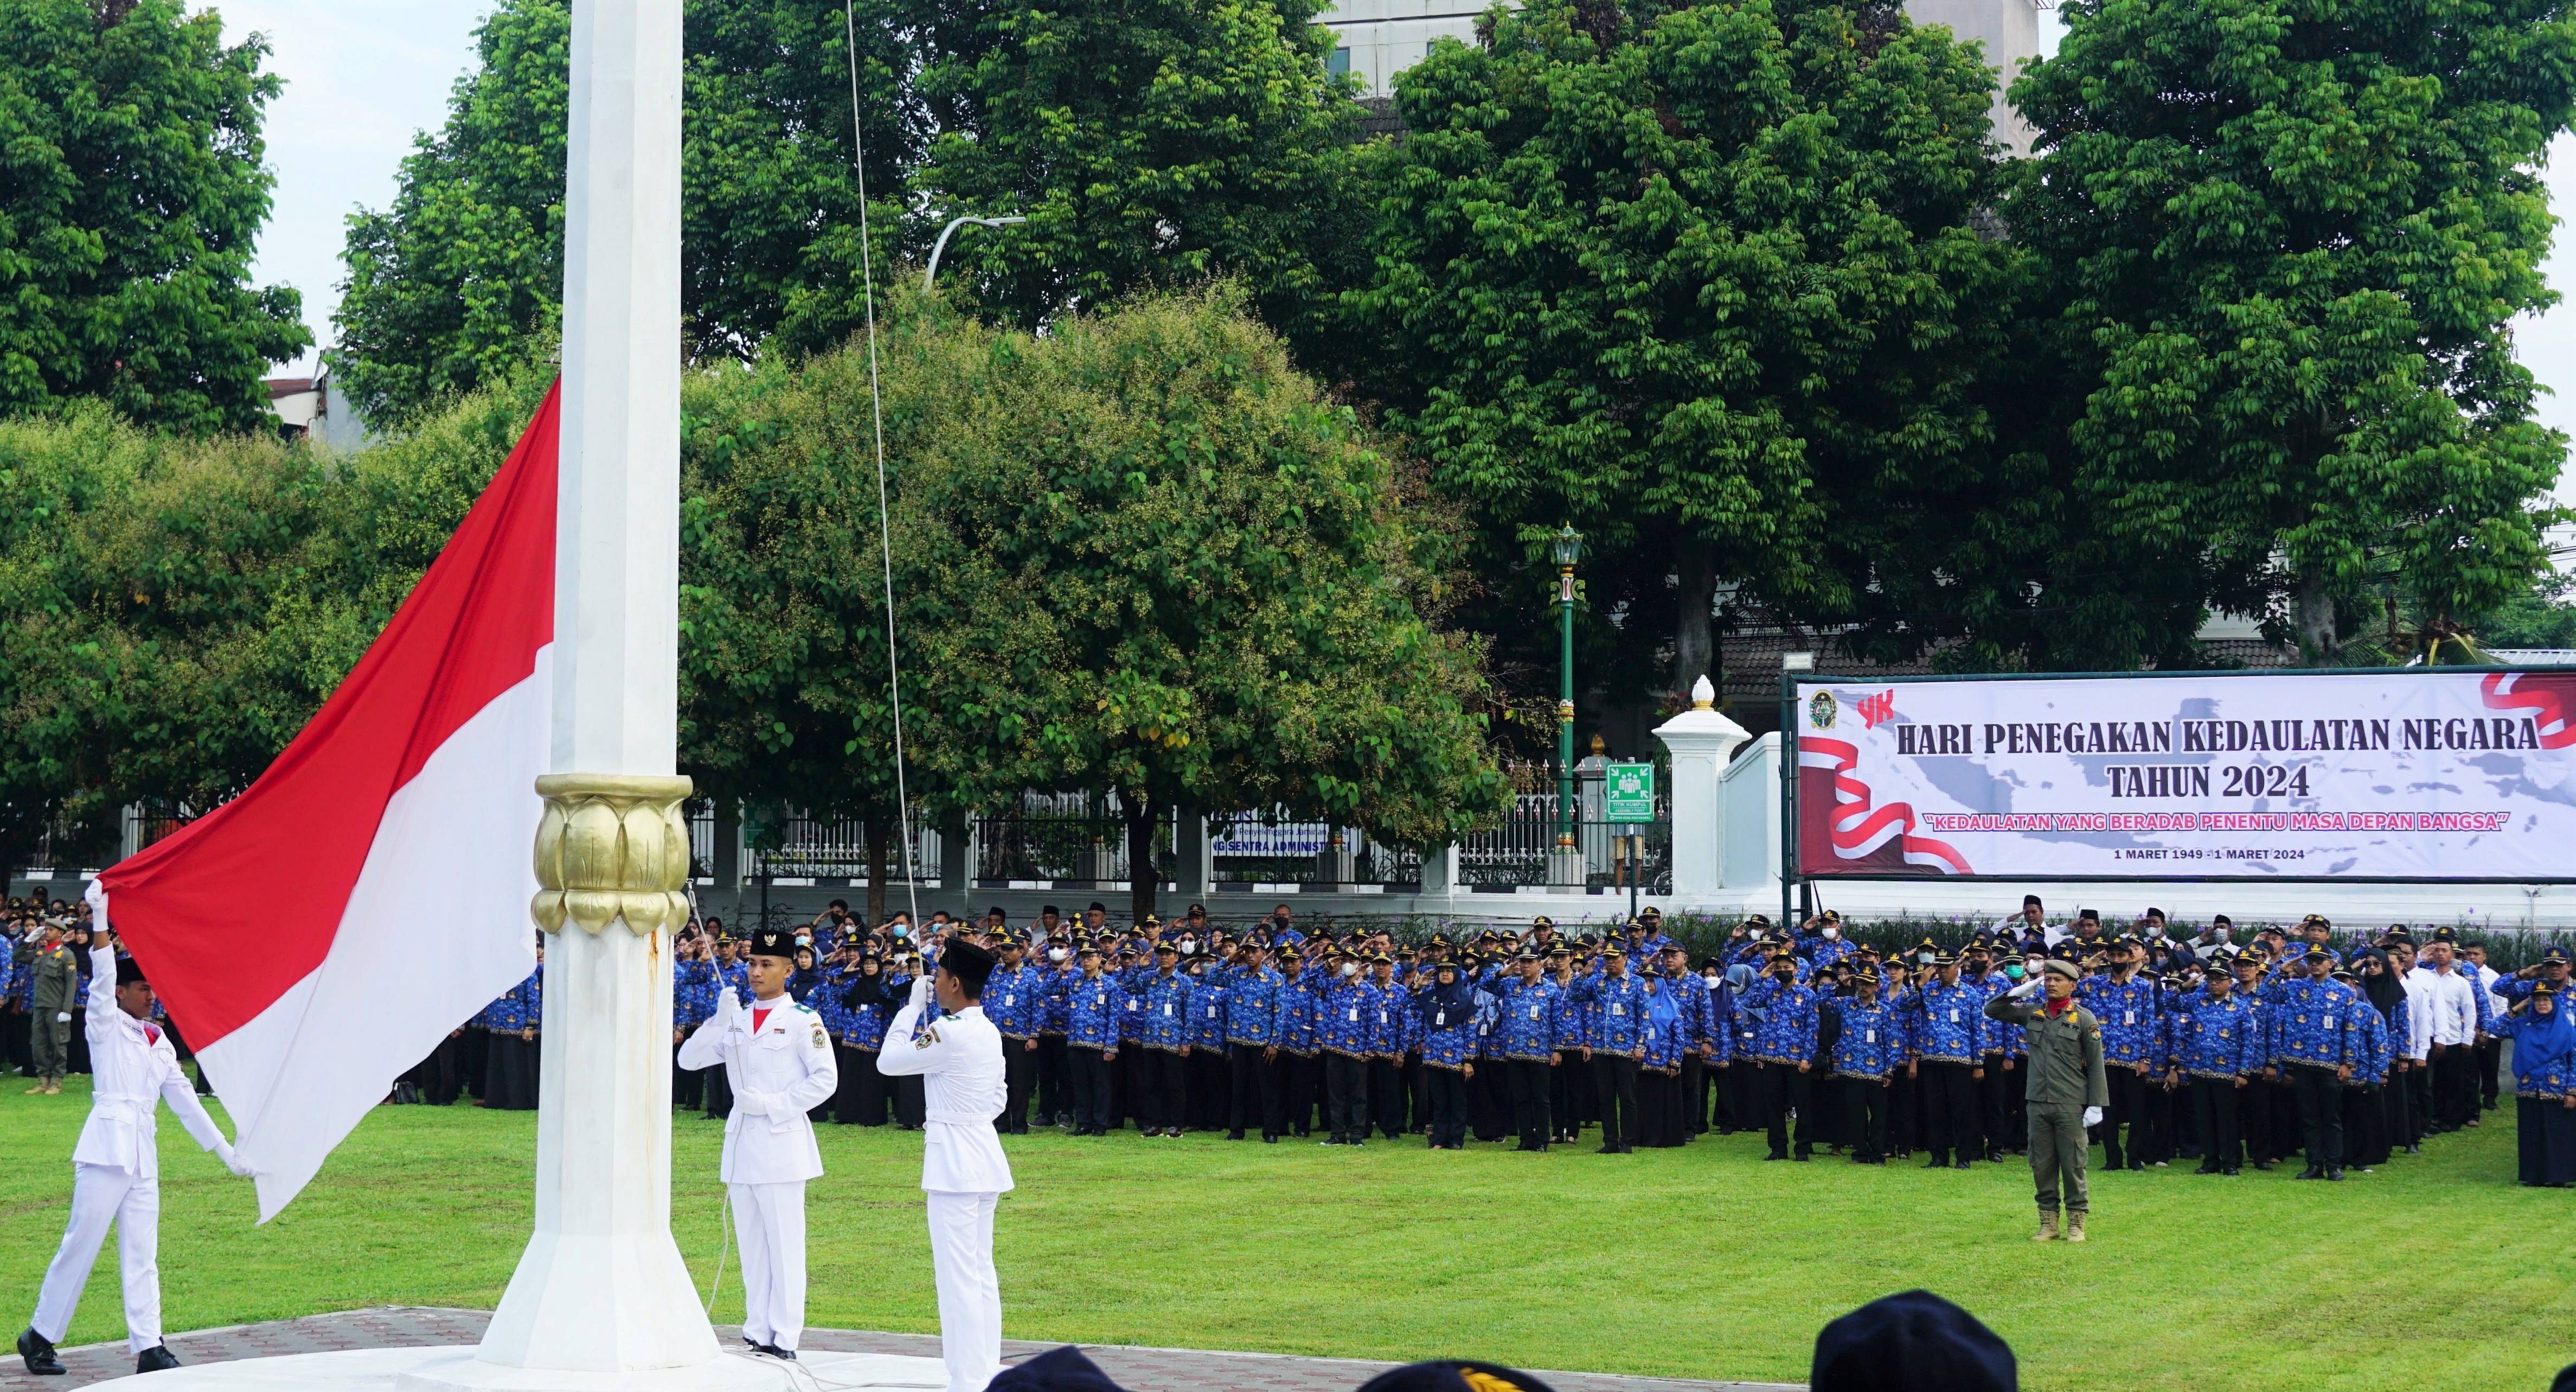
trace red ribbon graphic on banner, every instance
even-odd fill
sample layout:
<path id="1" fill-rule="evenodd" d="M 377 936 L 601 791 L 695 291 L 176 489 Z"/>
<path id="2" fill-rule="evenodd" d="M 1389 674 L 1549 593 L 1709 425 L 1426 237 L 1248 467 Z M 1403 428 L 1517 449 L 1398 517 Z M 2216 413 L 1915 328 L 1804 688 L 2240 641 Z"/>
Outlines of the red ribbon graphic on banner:
<path id="1" fill-rule="evenodd" d="M 1830 768 L 1836 803 L 1828 813 L 1831 846 L 1838 857 L 1858 860 L 1875 850 L 1892 835 L 1898 838 L 1903 859 L 1909 864 L 1939 866 L 1954 874 L 1974 874 L 1961 853 L 1947 843 L 1914 834 L 1917 817 L 1909 803 L 1897 802 L 1874 808 L 1872 788 L 1854 774 L 1858 759 L 1858 747 L 1848 742 L 1810 736 L 1800 739 L 1801 763 Z M 1806 755 L 1823 755 L 1823 760 L 1810 760 Z"/>
<path id="2" fill-rule="evenodd" d="M 2576 725 L 2562 697 L 2563 681 L 2524 686 L 2524 673 L 2488 674 L 2480 684 L 2485 705 L 2491 709 L 2534 712 L 2540 743 L 2544 748 L 2557 749 L 2576 745 Z"/>

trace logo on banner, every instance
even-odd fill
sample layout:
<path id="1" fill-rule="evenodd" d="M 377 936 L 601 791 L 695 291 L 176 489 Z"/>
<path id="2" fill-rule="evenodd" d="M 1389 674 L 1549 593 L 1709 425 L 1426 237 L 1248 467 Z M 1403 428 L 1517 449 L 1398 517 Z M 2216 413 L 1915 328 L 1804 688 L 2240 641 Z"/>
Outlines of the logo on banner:
<path id="1" fill-rule="evenodd" d="M 1865 729 L 1874 730 L 1876 726 L 1892 717 L 1895 691 L 1892 687 L 1876 695 L 1859 698 L 1853 702 L 1853 711 L 1863 719 Z"/>
<path id="2" fill-rule="evenodd" d="M 1820 691 L 1809 701 L 1809 717 L 1812 728 L 1829 731 L 1835 726 L 1839 705 L 1830 691 Z"/>

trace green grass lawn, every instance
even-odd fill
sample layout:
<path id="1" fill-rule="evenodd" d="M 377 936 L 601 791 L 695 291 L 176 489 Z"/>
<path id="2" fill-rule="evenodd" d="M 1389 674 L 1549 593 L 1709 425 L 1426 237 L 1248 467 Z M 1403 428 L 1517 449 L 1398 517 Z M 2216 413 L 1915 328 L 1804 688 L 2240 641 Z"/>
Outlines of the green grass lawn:
<path id="1" fill-rule="evenodd" d="M 1008 1143 L 1021 1188 L 1003 1203 L 996 1239 L 1010 1337 L 1397 1359 L 1472 1354 L 1520 1366 L 1724 1379 L 1803 1381 L 1816 1328 L 1866 1299 L 1920 1285 L 1962 1302 L 2014 1344 L 2030 1389 L 2540 1389 L 2576 1352 L 2576 1191 L 2523 1190 L 2512 1182 L 2511 1110 L 2391 1168 L 2338 1185 L 2290 1182 L 2287 1170 L 2224 1181 L 2171 1169 L 2096 1178 L 2091 1243 L 2032 1245 L 2028 1170 L 2017 1163 L 1953 1172 L 1765 1163 L 1751 1138 L 1707 1138 L 1683 1150 L 1603 1158 L 1586 1147 L 1529 1157 L 1482 1145 L 1460 1155 L 1389 1142 L 1350 1152 L 1302 1144 L 1040 1135 Z M 253 1195 L 165 1119 L 162 1263 L 166 1318 L 173 1331 L 385 1304 L 493 1306 L 527 1235 L 534 1113 L 379 1108 L 284 1215 L 255 1228 Z M 809 1191 L 810 1320 L 815 1326 L 934 1332 L 936 1319 L 913 1134 L 823 1126 L 826 1176 Z M 57 1098 L 23 1097 L 14 1077 L 0 1091 L 0 1287 L 28 1308 L 63 1221 L 87 1080 Z M 676 1123 L 675 1234 L 699 1281 L 711 1277 L 720 1233 L 719 1125 L 683 1115 Z M 122 1337 L 111 1239 L 67 1343 Z M 739 1318 L 738 1285 L 729 1269 L 717 1317 Z"/>

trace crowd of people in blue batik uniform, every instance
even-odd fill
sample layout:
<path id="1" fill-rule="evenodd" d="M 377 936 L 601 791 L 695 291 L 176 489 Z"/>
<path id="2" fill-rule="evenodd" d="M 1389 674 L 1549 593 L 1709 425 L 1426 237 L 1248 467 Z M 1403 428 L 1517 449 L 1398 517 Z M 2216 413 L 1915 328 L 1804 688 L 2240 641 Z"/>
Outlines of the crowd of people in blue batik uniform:
<path id="1" fill-rule="evenodd" d="M 1570 936 L 1542 917 L 1526 928 L 1399 943 L 1387 929 L 1303 928 L 1286 904 L 1238 932 L 1213 924 L 1199 905 L 1182 918 L 1111 928 L 1101 905 L 1014 928 L 998 908 L 977 925 L 902 915 L 866 929 L 838 902 L 803 930 L 791 994 L 817 1011 L 840 1054 L 841 1091 L 815 1115 L 854 1125 L 921 1125 L 918 1080 L 885 1079 L 873 1065 L 888 1022 L 951 934 L 973 933 L 1001 956 L 982 1006 L 1005 1037 L 1010 1084 L 1005 1133 L 1046 1125 L 1087 1136 L 1132 1126 L 1158 1139 L 1195 1131 L 1351 1146 L 1418 1136 L 1436 1149 L 1503 1141 L 1534 1151 L 1596 1135 L 1601 1152 L 1684 1145 L 1706 1133 L 1762 1135 L 1767 1158 L 1962 1167 L 2024 1152 L 2019 1031 L 1982 1011 L 2053 956 L 2082 969 L 2077 999 L 2100 1023 L 2111 1101 L 2095 1134 L 2107 1167 L 2145 1170 L 2184 1160 L 2219 1175 L 2301 1159 L 2303 1178 L 2366 1173 L 2498 1109 L 2509 1042 L 2522 1183 L 2565 1187 L 2576 1176 L 2576 1023 L 2565 1010 L 2569 955 L 2556 945 L 2510 976 L 2449 929 L 2349 935 L 2319 916 L 2238 939 L 2224 915 L 2190 936 L 2173 934 L 2155 909 L 2116 936 L 2088 909 L 2057 925 L 2031 895 L 2020 914 L 1972 935 L 1955 954 L 1929 940 L 1894 953 L 1851 942 L 1830 912 L 1788 930 L 1754 916 L 1695 964 L 1652 909 L 1612 931 Z M 534 1109 L 543 1047 L 542 964 L 400 1079 L 390 1101 Z M 0 928 L 0 1013 L 12 1063 L 28 1070 L 37 957 L 67 945 L 86 969 L 85 928 L 63 905 L 13 901 Z M 749 994 L 739 942 L 711 917 L 680 931 L 673 970 L 673 1047 L 714 1011 L 718 990 Z M 675 1104 L 721 1118 L 732 1106 L 722 1070 L 675 1070 Z"/>

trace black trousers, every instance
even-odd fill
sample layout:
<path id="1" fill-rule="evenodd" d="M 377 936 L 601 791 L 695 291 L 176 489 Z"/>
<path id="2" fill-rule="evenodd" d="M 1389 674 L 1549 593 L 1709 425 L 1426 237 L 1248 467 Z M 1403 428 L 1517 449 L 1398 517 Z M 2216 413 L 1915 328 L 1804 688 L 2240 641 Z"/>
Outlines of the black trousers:
<path id="1" fill-rule="evenodd" d="M 1593 1077 L 1602 1119 L 1604 1145 L 1616 1149 L 1633 1147 L 1641 1133 L 1638 1093 L 1639 1061 L 1626 1055 L 1596 1051 L 1591 1061 Z"/>
<path id="2" fill-rule="evenodd" d="M 2434 1115 L 2432 1077 L 2429 1059 L 2414 1063 L 2407 1073 L 2407 1100 L 2408 1120 L 2404 1134 L 2408 1145 L 2420 1145 L 2422 1139 L 2432 1131 Z"/>
<path id="3" fill-rule="evenodd" d="M 1431 1119 L 1429 1070 L 1417 1053 L 1409 1054 L 1400 1067 L 1410 1104 L 1409 1129 L 1416 1132 L 1427 1132 Z"/>
<path id="4" fill-rule="evenodd" d="M 2435 1129 L 2444 1131 L 2460 1129 L 2475 1114 L 2476 1102 L 2472 1077 L 2473 1045 L 2440 1046 L 2440 1052 L 2431 1058 Z"/>
<path id="5" fill-rule="evenodd" d="M 1495 1143 L 1515 1133 L 1509 1079 L 1511 1063 L 1501 1058 L 1478 1058 L 1476 1076 L 1470 1080 L 1468 1088 L 1471 1132 L 1477 1139 Z"/>
<path id="6" fill-rule="evenodd" d="M 1263 1046 L 1236 1042 L 1229 1047 L 1229 1089 L 1228 1134 L 1239 1139 L 1255 1124 L 1265 1137 L 1274 1137 L 1284 1129 L 1285 1118 L 1276 1063 L 1266 1058 Z"/>
<path id="7" fill-rule="evenodd" d="M 2106 1064 L 2105 1070 L 2110 1102 L 2097 1135 L 2103 1147 L 2105 1168 L 2112 1170 L 2124 1168 L 2130 1156 L 2124 1154 L 2121 1129 L 2128 1127 L 2132 1152 L 2144 1138 L 2141 1133 L 2145 1082 L 2137 1068 Z"/>
<path id="8" fill-rule="evenodd" d="M 1790 1154 L 1789 1118 L 1794 1112 L 1797 1116 L 1797 1154 L 1804 1155 L 1811 1153 L 1814 1140 L 1811 1117 L 1809 1075 L 1793 1064 L 1765 1062 L 1759 1065 L 1761 1098 L 1770 1153 L 1782 1157 Z"/>
<path id="9" fill-rule="evenodd" d="M 2344 1158 L 2347 1164 L 2364 1168 L 2374 1168 L 2387 1162 L 2391 1155 L 2383 1086 L 2347 1086 L 2342 1097 L 2345 1144 Z"/>
<path id="10" fill-rule="evenodd" d="M 1370 1119 L 1386 1139 L 1393 1139 L 1405 1133 L 1409 1096 L 1404 1086 L 1400 1066 L 1396 1060 L 1381 1057 L 1369 1060 Z"/>
<path id="11" fill-rule="evenodd" d="M 2334 1070 L 2293 1064 L 2288 1068 L 2299 1107 L 2307 1165 L 2312 1168 L 2339 1169 L 2343 1163 L 2342 1083 Z"/>
<path id="12" fill-rule="evenodd" d="M 704 1078 L 700 1070 L 683 1069 L 677 1065 L 677 1054 L 681 1044 L 675 1043 L 672 1047 L 674 1062 L 672 1073 L 674 1106 L 684 1110 L 698 1110 L 703 1106 Z"/>
<path id="13" fill-rule="evenodd" d="M 1142 1127 L 1140 1071 L 1144 1050 L 1140 1040 L 1122 1039 L 1117 1046 L 1117 1058 L 1111 1061 L 1108 1100 L 1108 1123 L 1111 1129 L 1120 1129 L 1133 1116 Z"/>
<path id="14" fill-rule="evenodd" d="M 466 1026 L 459 1041 L 459 1056 L 467 1094 L 480 1101 L 488 1094 L 488 1030 L 473 1026 Z"/>
<path id="15" fill-rule="evenodd" d="M 1004 1035 L 1001 1040 L 1005 1063 L 1006 1099 L 1004 1110 L 994 1123 L 998 1134 L 1027 1134 L 1029 1110 L 1037 1082 L 1037 1054 L 1030 1047 L 1033 1039 Z"/>
<path id="16" fill-rule="evenodd" d="M 1721 1133 L 1758 1131 L 1764 1126 L 1764 1118 L 1760 1103 L 1760 1065 L 1739 1057 L 1720 1070 L 1720 1099 L 1724 1109 L 1720 1126 Z"/>
<path id="17" fill-rule="evenodd" d="M 1036 1057 L 1037 1075 L 1036 1100 L 1039 1124 L 1069 1124 L 1067 1115 L 1071 1109 L 1067 1038 L 1061 1034 L 1040 1034 Z"/>
<path id="18" fill-rule="evenodd" d="M 431 1105 L 450 1106 L 459 1099 L 462 1088 L 461 1037 L 453 1032 L 440 1039 L 419 1070 L 423 1101 Z M 202 1064 L 200 1070 L 200 1092 L 204 1091 Z"/>
<path id="19" fill-rule="evenodd" d="M 1187 1060 L 1188 1096 L 1185 1124 L 1192 1130 L 1218 1130 L 1226 1127 L 1230 1096 L 1229 1050 L 1220 1045 L 1197 1045 Z"/>
<path id="20" fill-rule="evenodd" d="M 1639 1114 L 1638 1143 L 1651 1148 L 1665 1148 L 1680 1145 L 1685 1137 L 1675 1134 L 1679 1120 L 1679 1109 L 1677 1104 L 1678 1072 L 1641 1066 L 1637 1071 L 1636 1086 Z"/>
<path id="21" fill-rule="evenodd" d="M 1578 1060 L 1568 1060 L 1548 1065 L 1547 1077 L 1551 1139 L 1573 1140 L 1586 1125 L 1592 1092 L 1590 1066 Z"/>
<path id="22" fill-rule="evenodd" d="M 1499 1065 L 1507 1071 L 1514 1131 L 1521 1149 L 1542 1151 L 1554 1137 L 1559 1124 L 1553 1113 L 1551 1066 L 1543 1061 L 1514 1059 Z"/>
<path id="23" fill-rule="evenodd" d="M 732 1105 L 732 1097 L 729 1076 L 722 1063 L 700 1070 L 703 1086 L 704 1113 L 707 1118 L 720 1120 L 729 1117 Z"/>
<path id="24" fill-rule="evenodd" d="M 1319 1056 L 1282 1053 L 1279 1074 L 1285 1121 L 1282 1131 L 1300 1136 L 1310 1135 L 1314 1124 L 1321 1079 L 1321 1065 Z"/>
<path id="25" fill-rule="evenodd" d="M 1845 1133 L 1848 1137 L 1854 1159 L 1865 1162 L 1885 1160 L 1888 1152 L 1892 1089 L 1889 1080 L 1844 1078 L 1842 1088 L 1846 1110 Z M 1964 1065 L 1947 1065 L 1959 1068 L 1964 1079 L 1966 1069 Z"/>
<path id="26" fill-rule="evenodd" d="M 1369 1060 L 1328 1051 L 1323 1056 L 1326 1090 L 1327 1129 L 1332 1139 L 1346 1141 L 1365 1140 L 1369 1125 L 1368 1100 Z"/>
<path id="27" fill-rule="evenodd" d="M 1424 1069 L 1430 1094 L 1430 1128 L 1429 1144 L 1433 1147 L 1463 1148 L 1467 1134 L 1467 1095 L 1468 1081 L 1458 1069 L 1428 1064 Z"/>
<path id="28" fill-rule="evenodd" d="M 1149 1048 L 1140 1051 L 1137 1060 L 1138 1118 L 1146 1130 L 1177 1130 L 1185 1124 L 1188 1061 L 1175 1052 Z"/>
<path id="29" fill-rule="evenodd" d="M 1970 1160 L 1979 1156 L 1982 1137 L 1978 1116 L 1979 1099 L 1971 1065 L 1963 1062 L 1924 1060 L 1919 1068 L 1925 1114 L 1926 1143 L 1934 1159 Z"/>
<path id="30" fill-rule="evenodd" d="M 1065 1052 L 1072 1121 L 1076 1131 L 1089 1130 L 1104 1132 L 1109 1128 L 1110 1080 L 1112 1069 L 1101 1048 L 1071 1045 Z"/>
<path id="31" fill-rule="evenodd" d="M 837 1046 L 836 1061 L 839 1075 L 834 1102 L 834 1119 L 841 1124 L 883 1126 L 887 1120 L 889 1096 L 886 1079 L 878 1070 L 878 1051 L 863 1049 L 844 1043 Z"/>
<path id="32" fill-rule="evenodd" d="M 2239 1088 L 2234 1080 L 2193 1077 L 2190 1081 L 2192 1099 L 2204 1150 L 2204 1162 L 2211 1167 L 2227 1171 L 2237 1170 L 2242 1164 L 2239 1101 L 2240 1094 L 2253 1092 L 2253 1087 Z"/>
<path id="33" fill-rule="evenodd" d="M 2013 1102 L 2018 1096 L 2023 1077 L 2018 1069 L 2008 1072 L 2002 1066 L 2007 1057 L 2000 1053 L 1989 1053 L 1983 1057 L 1984 1078 L 1978 1083 L 1983 1154 L 1997 1155 L 2022 1145 L 2013 1128 Z"/>
<path id="34" fill-rule="evenodd" d="M 1680 1094 L 1676 1100 L 1681 1109 L 1682 1141 L 1694 1138 L 1706 1130 L 1706 1115 L 1703 1060 L 1697 1054 L 1685 1054 L 1680 1062 L 1679 1081 Z"/>
<path id="35" fill-rule="evenodd" d="M 2283 1155 L 2276 1142 L 2276 1129 L 2272 1114 L 2276 1097 L 2276 1086 L 2256 1076 L 2249 1076 L 2246 1086 L 2235 1091 L 2240 1133 L 2248 1162 L 2266 1164 L 2276 1161 Z"/>
<path id="36" fill-rule="evenodd" d="M 892 1078 L 890 1091 L 895 1119 L 898 1125 L 913 1129 L 920 1129 L 926 1123 L 926 1096 L 923 1078 L 917 1075 Z"/>
<path id="37" fill-rule="evenodd" d="M 2493 1110 L 2497 1107 L 2500 1091 L 2499 1071 L 2502 1042 L 2500 1038 L 2490 1037 L 2474 1046 L 2476 1063 L 2477 1089 L 2484 1110 Z"/>

